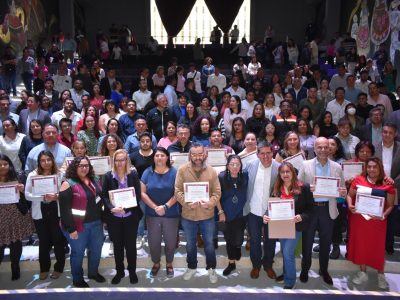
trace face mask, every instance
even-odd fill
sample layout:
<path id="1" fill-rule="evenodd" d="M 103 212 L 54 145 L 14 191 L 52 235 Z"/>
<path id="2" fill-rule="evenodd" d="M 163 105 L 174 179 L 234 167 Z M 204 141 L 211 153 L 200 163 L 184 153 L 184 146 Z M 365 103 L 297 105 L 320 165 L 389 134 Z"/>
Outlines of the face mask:
<path id="1" fill-rule="evenodd" d="M 347 112 L 349 115 L 355 115 L 356 111 L 356 109 L 352 107 L 348 109 Z"/>
<path id="2" fill-rule="evenodd" d="M 217 117 L 219 113 L 215 111 L 210 111 L 210 113 L 211 117 L 216 118 Z"/>

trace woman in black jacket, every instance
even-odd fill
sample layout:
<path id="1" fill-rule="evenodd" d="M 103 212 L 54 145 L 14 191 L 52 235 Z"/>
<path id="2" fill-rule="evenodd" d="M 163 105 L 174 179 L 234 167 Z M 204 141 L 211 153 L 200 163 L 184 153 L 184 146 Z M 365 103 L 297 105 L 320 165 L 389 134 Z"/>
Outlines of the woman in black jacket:
<path id="1" fill-rule="evenodd" d="M 309 184 L 303 183 L 297 180 L 297 176 L 295 168 L 288 162 L 283 162 L 278 169 L 279 175 L 274 187 L 274 194 L 281 199 L 294 199 L 295 215 L 293 220 L 296 224 L 296 234 L 294 239 L 280 239 L 282 255 L 283 255 L 283 275 L 277 276 L 276 281 L 284 284 L 284 289 L 291 289 L 294 287 L 296 280 L 296 272 L 295 249 L 302 232 L 307 228 L 311 214 L 312 214 L 314 205 L 313 194 L 311 193 Z M 268 223 L 272 219 L 265 214 L 263 218 L 264 223 Z"/>
<path id="2" fill-rule="evenodd" d="M 138 203 L 141 201 L 141 190 L 139 177 L 135 171 L 131 171 L 131 164 L 127 152 L 123 149 L 119 149 L 114 153 L 113 160 L 113 170 L 105 174 L 102 188 L 103 196 L 103 200 L 105 204 L 105 218 L 108 228 L 110 238 L 114 245 L 114 256 L 117 272 L 111 282 L 113 284 L 118 284 L 125 275 L 124 258 L 124 249 L 126 252 L 130 282 L 131 284 L 135 284 L 139 281 L 136 272 L 136 264 L 137 254 L 136 241 L 138 225 L 143 214 Z M 125 205 L 114 200 L 116 199 L 110 199 L 109 191 L 117 190 L 133 188 L 136 199 L 136 205 Z"/>

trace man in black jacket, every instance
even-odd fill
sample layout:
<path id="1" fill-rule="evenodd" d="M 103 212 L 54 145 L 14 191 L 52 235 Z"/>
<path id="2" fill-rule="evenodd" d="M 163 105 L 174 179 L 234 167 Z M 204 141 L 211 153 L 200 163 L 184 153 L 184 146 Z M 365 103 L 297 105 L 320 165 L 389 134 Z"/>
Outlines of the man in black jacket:
<path id="1" fill-rule="evenodd" d="M 176 124 L 176 118 L 172 110 L 168 108 L 168 102 L 166 96 L 163 94 L 159 94 L 157 97 L 157 106 L 149 111 L 147 115 L 147 122 L 149 131 L 156 137 L 158 142 L 164 135 L 165 131 L 168 121 L 174 121 Z"/>

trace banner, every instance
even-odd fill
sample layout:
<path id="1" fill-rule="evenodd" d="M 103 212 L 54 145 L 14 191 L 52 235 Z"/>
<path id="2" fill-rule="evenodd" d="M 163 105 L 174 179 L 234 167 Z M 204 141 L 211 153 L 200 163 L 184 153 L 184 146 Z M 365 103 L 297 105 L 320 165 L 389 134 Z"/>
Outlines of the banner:
<path id="1" fill-rule="evenodd" d="M 390 26 L 389 15 L 386 0 L 375 0 L 375 5 L 373 11 L 372 19 L 371 24 L 371 40 L 375 45 L 379 45 L 386 41 L 389 35 L 390 31 Z"/>
<path id="2" fill-rule="evenodd" d="M 370 48 L 370 43 L 369 28 L 368 19 L 369 13 L 366 0 L 364 0 L 362 4 L 360 15 L 360 23 L 358 29 L 356 41 L 357 41 L 357 50 L 359 55 L 362 55 L 367 56 L 369 52 Z"/>

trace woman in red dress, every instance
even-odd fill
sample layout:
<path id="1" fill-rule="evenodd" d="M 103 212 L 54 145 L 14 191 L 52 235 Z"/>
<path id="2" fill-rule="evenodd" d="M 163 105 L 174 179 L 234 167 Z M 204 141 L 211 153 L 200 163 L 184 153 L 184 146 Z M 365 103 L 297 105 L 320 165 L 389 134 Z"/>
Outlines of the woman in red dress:
<path id="1" fill-rule="evenodd" d="M 360 270 L 351 281 L 356 284 L 361 284 L 369 280 L 366 271 L 367 266 L 374 268 L 378 271 L 378 285 L 380 289 L 387 289 L 389 287 L 384 275 L 385 251 L 385 243 L 387 224 L 386 218 L 394 207 L 395 189 L 392 184 L 386 184 L 384 180 L 385 175 L 381 159 L 373 157 L 366 160 L 366 167 L 362 175 L 356 177 L 351 184 L 347 199 L 349 210 L 349 235 L 347 249 L 347 258 L 355 264 L 360 265 Z M 382 217 L 365 216 L 355 212 L 355 201 L 357 190 L 363 192 L 369 187 L 371 195 L 382 196 L 386 198 Z"/>

